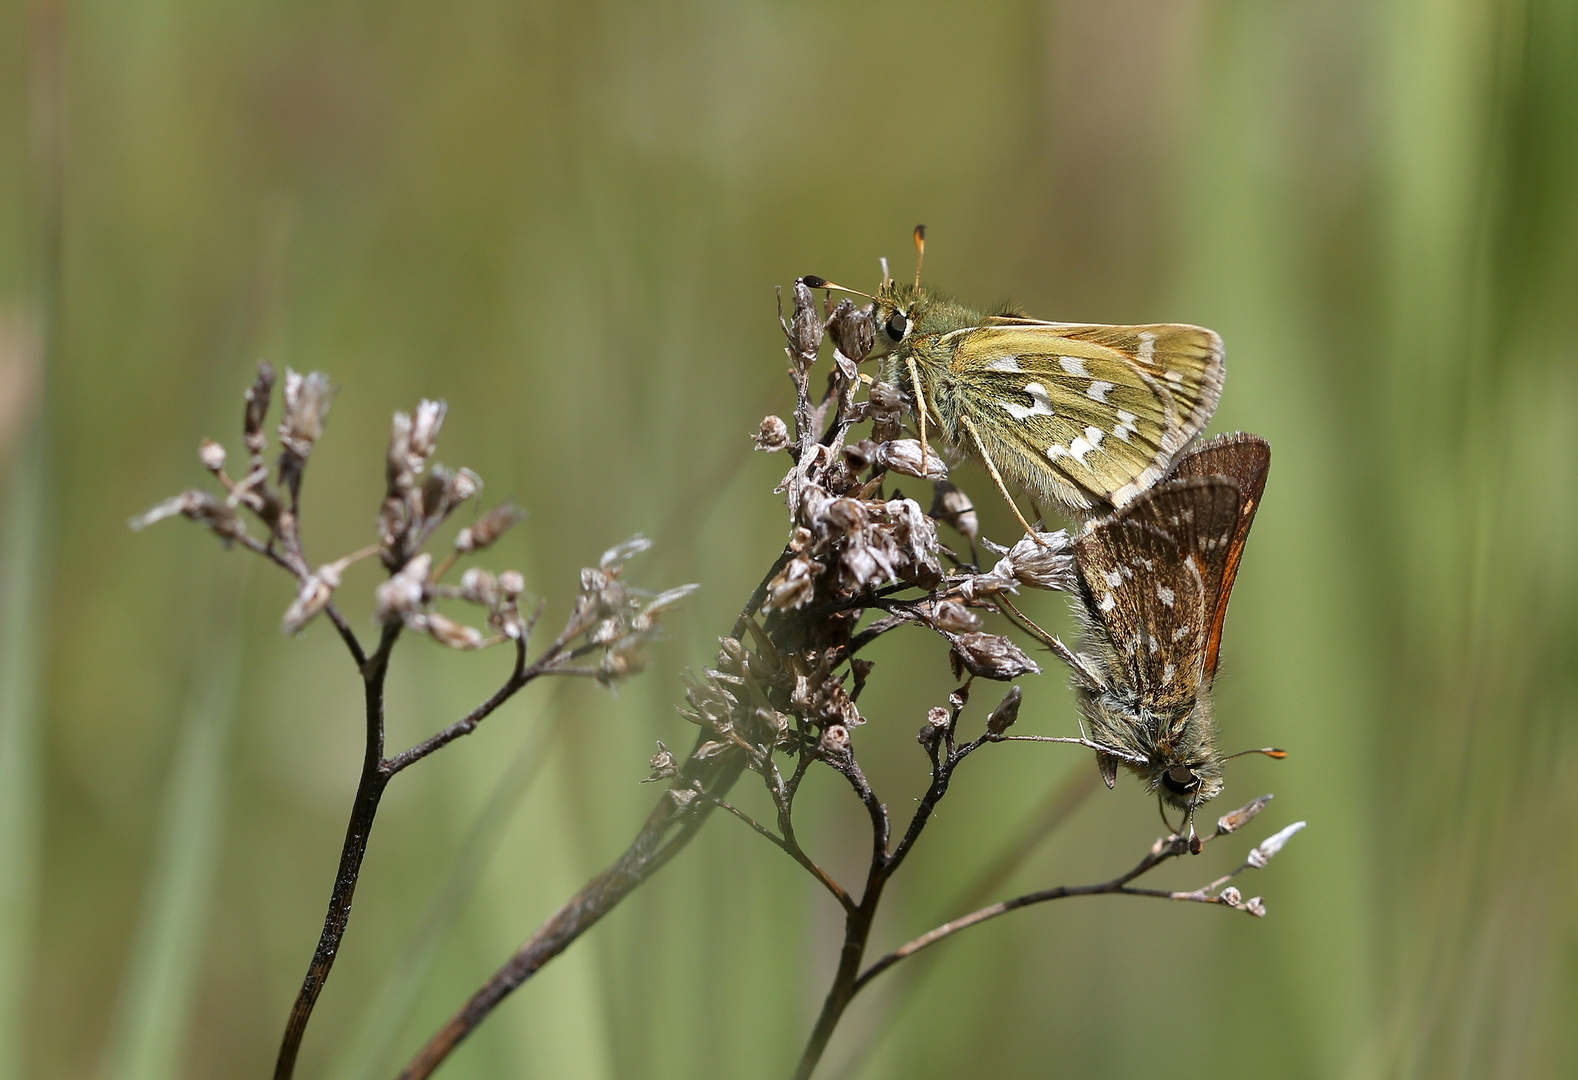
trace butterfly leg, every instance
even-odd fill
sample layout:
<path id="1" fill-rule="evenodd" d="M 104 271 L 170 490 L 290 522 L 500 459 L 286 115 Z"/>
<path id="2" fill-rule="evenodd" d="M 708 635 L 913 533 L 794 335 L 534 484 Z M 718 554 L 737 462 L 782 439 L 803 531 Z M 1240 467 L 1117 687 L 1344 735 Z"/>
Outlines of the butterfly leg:
<path id="1" fill-rule="evenodd" d="M 1004 499 L 1009 505 L 1027 535 L 1037 543 L 1044 547 L 1048 546 L 1027 521 L 1009 492 L 978 431 L 972 420 L 967 415 L 959 418 L 970 434 L 977 450 Z"/>
<path id="2" fill-rule="evenodd" d="M 916 402 L 916 411 L 921 449 L 922 472 L 926 471 L 930 462 L 926 426 L 927 404 L 922 388 L 917 365 L 912 356 L 906 361 Z"/>

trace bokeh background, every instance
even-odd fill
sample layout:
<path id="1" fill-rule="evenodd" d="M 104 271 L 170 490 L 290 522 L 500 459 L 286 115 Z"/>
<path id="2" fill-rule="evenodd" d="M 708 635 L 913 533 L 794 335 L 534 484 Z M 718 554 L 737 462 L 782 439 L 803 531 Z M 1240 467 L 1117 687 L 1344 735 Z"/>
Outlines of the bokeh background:
<path id="1" fill-rule="evenodd" d="M 488 562 L 518 568 L 561 619 L 580 565 L 637 530 L 659 543 L 630 573 L 643 586 L 702 582 L 643 677 L 611 696 L 588 685 L 539 686 L 391 789 L 366 864 L 350 933 L 304 1046 L 302 1078 L 384 1078 L 578 884 L 623 850 L 656 793 L 638 785 L 655 739 L 688 746 L 679 673 L 703 663 L 784 537 L 779 458 L 750 454 L 748 435 L 764 412 L 790 409 L 772 288 L 806 272 L 871 285 L 882 254 L 908 274 L 913 223 L 930 226 L 929 283 L 984 304 L 1010 298 L 1044 318 L 1207 323 L 1227 339 L 1230 375 L 1213 430 L 1252 429 L 1272 439 L 1276 462 L 1229 619 L 1218 701 L 1225 747 L 1286 745 L 1290 760 L 1235 762 L 1222 806 L 1275 790 L 1256 834 L 1305 818 L 1310 827 L 1246 887 L 1267 897 L 1268 919 L 1134 899 L 1076 900 L 1018 913 L 948 942 L 856 1003 L 819 1075 L 830 1077 L 1560 1077 L 1578 1064 L 1578 5 L 1569 0 L 1075 0 L 997 4 L 453 0 L 447 4 L 38 0 L 3 7 L 0 182 L 0 559 L 0 1079 L 263 1077 L 318 931 L 359 760 L 358 682 L 326 624 L 283 638 L 289 582 L 182 521 L 133 535 L 126 519 L 201 477 L 193 449 L 205 434 L 237 446 L 240 395 L 257 360 L 329 372 L 342 389 L 308 475 L 304 531 L 319 562 L 372 537 L 389 413 L 435 395 L 451 403 L 438 458 L 482 473 L 486 505 L 514 496 L 532 514 Z M 831 971 L 840 927 L 833 905 L 780 853 L 720 816 L 679 859 L 501 1009 L 446 1067 L 444 1077 L 771 1077 L 788 1075 Z M 1061 800 L 1094 787 L 1085 754 L 1027 745 L 973 758 L 891 897 L 876 943 L 889 948 L 952 913 Z M 891 805 L 910 806 L 924 779 L 913 730 L 946 689 L 940 646 L 919 634 L 882 643 L 859 748 Z M 1158 832 L 1154 807 L 1130 780 L 1091 794 L 990 893 L 1101 879 L 1130 864 Z M 464 711 L 505 673 L 505 654 L 455 655 L 410 639 L 395 657 L 390 742 L 404 745 Z M 859 868 L 866 826 L 846 791 L 820 781 L 803 798 L 810 844 L 841 872 Z M 1059 673 L 1029 681 L 1025 727 L 1068 734 L 1074 713 Z M 1247 840 L 1168 871 L 1178 888 L 1200 885 L 1240 857 Z M 360 566 L 342 592 L 357 627 L 367 627 L 375 570 Z M 991 535 L 1014 535 L 978 470 L 963 467 Z M 1056 596 L 1033 609 L 1063 627 Z"/>

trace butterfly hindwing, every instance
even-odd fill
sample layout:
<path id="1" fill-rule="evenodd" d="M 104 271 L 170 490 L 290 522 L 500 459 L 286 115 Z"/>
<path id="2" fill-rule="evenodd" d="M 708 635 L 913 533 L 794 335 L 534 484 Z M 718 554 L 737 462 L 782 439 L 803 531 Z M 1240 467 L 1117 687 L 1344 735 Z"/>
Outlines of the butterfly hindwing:
<path id="1" fill-rule="evenodd" d="M 1174 477 L 1224 476 L 1234 480 L 1240 491 L 1238 517 L 1222 568 L 1220 579 L 1213 590 L 1208 580 L 1208 606 L 1212 613 L 1210 632 L 1207 641 L 1204 673 L 1207 685 L 1213 680 L 1218 666 L 1220 647 L 1227 606 L 1248 536 L 1266 484 L 1270 461 L 1270 444 L 1259 436 L 1243 432 L 1218 436 L 1201 444 L 1178 460 Z"/>
<path id="2" fill-rule="evenodd" d="M 1127 507 L 1093 526 L 1074 543 L 1086 609 L 1108 638 L 1129 692 L 1139 701 L 1158 708 L 1191 704 L 1203 685 L 1210 615 L 1207 579 L 1219 578 L 1238 517 L 1239 491 L 1233 481 L 1216 476 L 1169 481 L 1147 492 Z"/>

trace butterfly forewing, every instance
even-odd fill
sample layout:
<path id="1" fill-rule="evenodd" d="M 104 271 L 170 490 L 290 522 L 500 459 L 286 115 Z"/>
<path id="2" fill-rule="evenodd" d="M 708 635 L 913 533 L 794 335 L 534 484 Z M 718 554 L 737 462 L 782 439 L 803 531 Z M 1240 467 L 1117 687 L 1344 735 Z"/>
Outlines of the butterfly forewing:
<path id="1" fill-rule="evenodd" d="M 946 335 L 942 343 L 951 348 L 950 374 L 983 392 L 969 395 L 977 424 L 991 427 L 996 445 L 1011 444 L 1023 458 L 1011 469 L 1025 486 L 1076 506 L 1104 502 L 1121 507 L 1165 475 L 1177 454 L 1205 425 L 1219 398 L 1224 368 L 1220 339 L 1208 329 L 1170 324 L 1130 327 L 1043 323 L 1004 319 L 1001 325 L 973 327 Z"/>
<path id="2" fill-rule="evenodd" d="M 1239 493 L 1234 482 L 1220 477 L 1173 480 L 1151 490 L 1126 508 L 1094 526 L 1075 543 L 1076 560 L 1090 617 L 1099 622 L 1112 646 L 1128 690 L 1140 700 L 1159 708 L 1193 703 L 1205 677 L 1205 650 L 1211 614 L 1207 579 L 1219 578 L 1238 515 Z"/>
<path id="3" fill-rule="evenodd" d="M 1240 492 L 1237 521 L 1223 563 L 1220 577 L 1215 586 L 1207 580 L 1207 603 L 1212 615 L 1206 649 L 1204 674 L 1208 687 L 1216 672 L 1228 602 L 1251 527 L 1263 493 L 1269 471 L 1270 447 L 1265 439 L 1249 433 L 1235 433 L 1216 437 L 1201 444 L 1179 460 L 1174 475 L 1179 478 L 1191 477 L 1224 476 L 1234 480 Z"/>

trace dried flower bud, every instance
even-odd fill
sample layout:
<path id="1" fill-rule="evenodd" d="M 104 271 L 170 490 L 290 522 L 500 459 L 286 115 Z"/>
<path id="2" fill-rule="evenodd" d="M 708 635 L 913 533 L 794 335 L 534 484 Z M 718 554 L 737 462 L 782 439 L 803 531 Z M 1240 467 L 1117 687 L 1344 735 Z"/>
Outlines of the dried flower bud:
<path id="1" fill-rule="evenodd" d="M 210 493 L 195 489 L 190 489 L 158 504 L 142 515 L 130 520 L 129 525 L 135 532 L 165 518 L 181 515 L 205 525 L 227 542 L 246 535 L 245 526 L 233 507 Z"/>
<path id="2" fill-rule="evenodd" d="M 431 569 L 431 556 L 425 553 L 410 560 L 401 570 L 379 585 L 375 593 L 375 619 L 386 625 L 400 621 L 420 611 L 425 597 L 427 580 Z"/>
<path id="3" fill-rule="evenodd" d="M 696 747 L 692 753 L 692 758 L 698 760 L 705 760 L 720 754 L 729 748 L 730 744 L 726 742 L 714 740 L 709 740 Z"/>
<path id="4" fill-rule="evenodd" d="M 815 594 L 816 579 L 822 569 L 819 564 L 800 555 L 790 560 L 769 584 L 767 597 L 763 604 L 763 612 L 794 610 L 807 604 Z"/>
<path id="5" fill-rule="evenodd" d="M 668 794 L 680 809 L 687 808 L 697 796 L 697 792 L 690 789 L 675 787 L 668 789 Z"/>
<path id="6" fill-rule="evenodd" d="M 260 455 L 266 446 L 266 437 L 263 432 L 263 427 L 269 407 L 272 387 L 276 378 L 274 367 L 266 360 L 259 363 L 257 376 L 253 384 L 245 393 L 244 432 L 244 444 L 252 455 Z"/>
<path id="7" fill-rule="evenodd" d="M 1257 896 L 1251 898 L 1243 904 L 1243 910 L 1256 917 L 1264 917 L 1266 914 L 1266 909 L 1262 898 Z"/>
<path id="8" fill-rule="evenodd" d="M 895 416 L 901 412 L 904 406 L 904 399 L 900 390 L 891 383 L 879 381 L 874 383 L 868 391 L 868 399 L 874 410 L 881 414 L 891 414 Z"/>
<path id="9" fill-rule="evenodd" d="M 599 567 L 605 570 L 614 569 L 620 567 L 631 558 L 649 549 L 652 545 L 652 541 L 642 535 L 638 534 L 606 551 L 601 556 Z"/>
<path id="10" fill-rule="evenodd" d="M 956 633 L 978 632 L 982 624 L 981 617 L 957 601 L 942 601 L 935 606 L 931 620 L 933 626 L 942 631 Z"/>
<path id="11" fill-rule="evenodd" d="M 841 354 L 857 364 L 865 360 L 871 351 L 875 341 L 875 327 L 870 307 L 860 308 L 846 298 L 835 307 L 828 320 L 827 332 Z"/>
<path id="12" fill-rule="evenodd" d="M 793 287 L 794 308 L 788 328 L 788 342 L 802 371 L 814 362 L 818 351 L 823 333 L 823 324 L 818 314 L 816 300 L 806 278 L 797 279 Z"/>
<path id="13" fill-rule="evenodd" d="M 1264 809 L 1274 797 L 1269 793 L 1258 797 L 1247 804 L 1219 818 L 1217 824 L 1217 834 L 1229 834 L 1235 832 Z"/>
<path id="14" fill-rule="evenodd" d="M 1250 851 L 1246 859 L 1249 865 L 1256 868 L 1264 868 L 1269 862 L 1282 848 L 1290 838 L 1306 826 L 1306 821 L 1298 821 L 1277 832 Z"/>
<path id="15" fill-rule="evenodd" d="M 454 621 L 436 612 L 429 612 L 410 620 L 415 627 L 424 630 L 441 643 L 452 648 L 467 650 L 480 648 L 486 643 L 483 634 L 474 627 Z"/>
<path id="16" fill-rule="evenodd" d="M 209 439 L 204 439 L 199 448 L 199 459 L 204 468 L 216 474 L 223 470 L 227 456 L 225 449 L 221 444 Z"/>
<path id="17" fill-rule="evenodd" d="M 453 507 L 475 496 L 482 488 L 482 480 L 473 470 L 463 467 L 453 474 L 448 491 L 448 506 Z"/>
<path id="18" fill-rule="evenodd" d="M 1033 588 L 1066 591 L 1075 591 L 1074 562 L 1066 531 L 1039 532 L 1034 540 L 1026 535 L 1014 544 L 1007 556 L 1011 561 L 1013 575 L 1020 584 Z"/>
<path id="19" fill-rule="evenodd" d="M 524 577 L 519 571 L 508 570 L 501 573 L 498 578 L 498 586 L 500 591 L 506 598 L 513 599 L 518 597 L 524 590 Z"/>
<path id="20" fill-rule="evenodd" d="M 303 375 L 287 367 L 284 391 L 284 412 L 277 434 L 289 453 L 302 460 L 306 459 L 316 441 L 321 437 L 325 421 L 331 407 L 335 392 L 324 372 L 313 372 Z"/>
<path id="21" fill-rule="evenodd" d="M 823 731 L 819 743 L 821 752 L 825 755 L 835 755 L 845 753 L 849 746 L 850 738 L 848 728 L 841 724 L 830 724 Z"/>
<path id="22" fill-rule="evenodd" d="M 875 460 L 880 467 L 909 476 L 937 481 L 946 480 L 948 473 L 947 466 L 934 449 L 928 446 L 922 466 L 922 448 L 918 440 L 898 439 L 878 445 Z"/>
<path id="23" fill-rule="evenodd" d="M 984 633 L 947 634 L 953 646 L 953 653 L 965 670 L 979 677 L 1000 681 L 1010 681 L 1027 674 L 1040 673 L 1040 667 L 1007 637 Z"/>
<path id="24" fill-rule="evenodd" d="M 649 631 L 655 626 L 658 616 L 694 593 L 700 588 L 700 583 L 689 583 L 665 591 L 652 598 L 640 609 L 631 622 L 632 627 L 638 634 Z"/>
<path id="25" fill-rule="evenodd" d="M 295 635 L 310 621 L 325 608 L 332 598 L 333 591 L 340 586 L 342 573 L 349 560 L 343 559 L 333 563 L 324 565 L 302 582 L 296 598 L 287 609 L 282 618 L 282 630 L 288 635 Z"/>
<path id="26" fill-rule="evenodd" d="M 630 634 L 617 639 L 605 653 L 594 676 L 597 682 L 607 688 L 611 688 L 614 684 L 640 672 L 646 667 L 647 659 L 645 648 L 646 634 Z"/>
<path id="27" fill-rule="evenodd" d="M 411 424 L 408 442 L 409 467 L 412 473 L 420 473 L 427 459 L 432 455 L 447 412 L 446 401 L 421 399 Z"/>
<path id="28" fill-rule="evenodd" d="M 1232 886 L 1229 886 L 1220 891 L 1219 898 L 1223 903 L 1236 908 L 1242 905 L 1242 896 L 1238 889 Z"/>
<path id="29" fill-rule="evenodd" d="M 943 481 L 937 484 L 930 516 L 946 523 L 972 544 L 976 542 L 979 532 L 979 522 L 973 505 L 966 495 L 950 483 Z"/>
<path id="30" fill-rule="evenodd" d="M 498 579 L 490 572 L 484 569 L 474 567 L 466 570 L 461 579 L 461 597 L 467 601 L 491 608 L 497 604 L 499 598 Z"/>
<path id="31" fill-rule="evenodd" d="M 1013 725 L 1017 719 L 1022 699 L 1022 692 L 1019 686 L 1013 686 L 988 717 L 986 723 L 987 730 L 994 735 L 1001 735 Z"/>
<path id="32" fill-rule="evenodd" d="M 475 553 L 486 549 L 527 515 L 525 511 L 510 502 L 484 513 L 476 522 L 460 531 L 455 542 L 456 550 L 465 553 Z"/>
<path id="33" fill-rule="evenodd" d="M 678 762 L 676 757 L 661 740 L 657 741 L 658 751 L 649 759 L 650 775 L 642 783 L 654 782 L 670 779 L 678 775 Z"/>
<path id="34" fill-rule="evenodd" d="M 414 481 L 414 474 L 411 464 L 411 442 L 412 420 L 410 415 L 399 411 L 392 414 L 390 443 L 386 459 L 387 493 L 392 497 L 401 495 L 410 488 Z"/>
<path id="35" fill-rule="evenodd" d="M 754 437 L 755 449 L 772 453 L 785 449 L 789 443 L 789 433 L 786 421 L 775 415 L 767 415 L 761 422 L 758 433 Z"/>

